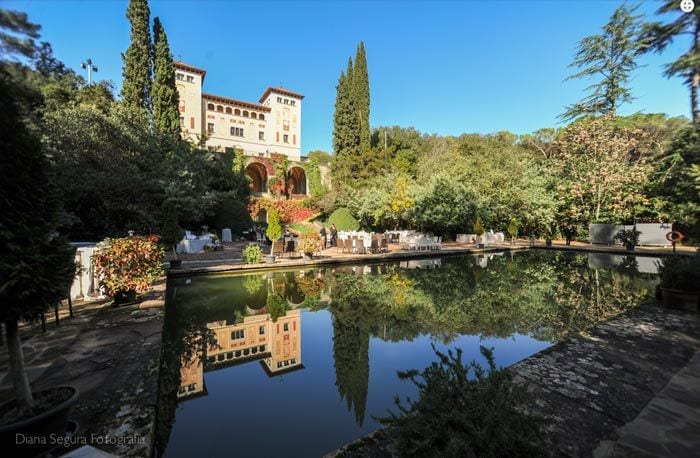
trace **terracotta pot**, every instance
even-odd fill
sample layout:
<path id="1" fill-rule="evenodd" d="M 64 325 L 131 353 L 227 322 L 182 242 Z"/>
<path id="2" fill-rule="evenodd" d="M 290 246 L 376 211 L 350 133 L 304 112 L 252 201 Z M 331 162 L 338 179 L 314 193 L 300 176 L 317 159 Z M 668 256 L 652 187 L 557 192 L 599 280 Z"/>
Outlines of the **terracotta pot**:
<path id="1" fill-rule="evenodd" d="M 0 446 L 4 456 L 10 456 L 19 458 L 41 456 L 58 446 L 57 440 L 65 437 L 68 423 L 68 415 L 73 405 L 77 402 L 79 395 L 78 389 L 71 386 L 59 386 L 55 388 L 67 388 L 72 392 L 66 400 L 33 417 L 9 424 L 0 427 Z M 4 405 L 17 402 L 13 400 Z"/>
<path id="2" fill-rule="evenodd" d="M 665 288 L 661 287 L 662 302 L 664 306 L 671 308 L 679 308 L 692 311 L 698 311 L 700 303 L 700 291 L 684 291 Z"/>

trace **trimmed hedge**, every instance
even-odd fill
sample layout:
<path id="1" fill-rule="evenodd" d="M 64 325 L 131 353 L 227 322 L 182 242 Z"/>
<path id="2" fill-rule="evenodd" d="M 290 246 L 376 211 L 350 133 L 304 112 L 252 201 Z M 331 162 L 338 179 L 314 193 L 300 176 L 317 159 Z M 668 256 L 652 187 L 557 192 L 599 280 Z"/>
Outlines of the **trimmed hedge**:
<path id="1" fill-rule="evenodd" d="M 335 224 L 338 231 L 355 231 L 359 229 L 360 225 L 358 221 L 351 213 L 347 208 L 339 208 L 331 214 L 328 220 L 328 224 Z"/>

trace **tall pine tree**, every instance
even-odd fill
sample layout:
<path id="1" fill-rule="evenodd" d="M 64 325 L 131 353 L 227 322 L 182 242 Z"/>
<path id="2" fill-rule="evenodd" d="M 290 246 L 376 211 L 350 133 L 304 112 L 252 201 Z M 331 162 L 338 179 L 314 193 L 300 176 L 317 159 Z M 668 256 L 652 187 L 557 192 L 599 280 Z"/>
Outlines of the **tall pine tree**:
<path id="1" fill-rule="evenodd" d="M 127 10 L 126 16 L 131 25 L 130 46 L 122 56 L 124 62 L 123 73 L 122 99 L 127 105 L 148 111 L 150 107 L 151 65 L 150 11 L 146 0 L 130 0 Z"/>
<path id="2" fill-rule="evenodd" d="M 608 114 L 615 116 L 620 105 L 633 100 L 629 86 L 630 73 L 638 67 L 636 58 L 641 49 L 639 39 L 641 31 L 640 17 L 633 14 L 636 8 L 624 4 L 615 10 L 609 21 L 603 28 L 603 33 L 586 37 L 580 41 L 577 53 L 570 67 L 576 67 L 581 70 L 566 79 L 573 79 L 599 77 L 599 81 L 592 84 L 586 88 L 591 93 L 577 104 L 568 106 L 565 113 L 559 117 L 567 121 L 588 114 Z"/>
<path id="3" fill-rule="evenodd" d="M 359 120 L 353 95 L 353 77 L 354 73 L 352 59 L 349 59 L 346 71 L 341 73 L 337 87 L 337 91 L 334 118 L 333 144 L 334 148 L 333 169 L 333 178 L 339 184 L 348 184 L 357 177 L 361 166 L 360 161 Z"/>
<path id="4" fill-rule="evenodd" d="M 178 95 L 175 83 L 175 73 L 172 56 L 169 46 L 167 36 L 158 17 L 154 21 L 153 29 L 154 49 L 153 55 L 154 69 L 154 77 L 151 89 L 153 114 L 153 124 L 158 131 L 165 134 L 179 135 L 180 131 L 178 104 Z"/>
<path id="5" fill-rule="evenodd" d="M 666 65 L 665 76 L 669 78 L 675 76 L 681 77 L 689 88 L 692 118 L 694 123 L 700 123 L 700 110 L 698 98 L 698 91 L 700 87 L 700 6 L 696 6 L 692 12 L 688 13 L 681 12 L 678 0 L 665 0 L 656 13 L 662 15 L 670 13 L 677 15 L 673 20 L 665 23 L 657 22 L 645 24 L 643 36 L 640 41 L 645 51 L 662 52 L 673 40 L 685 35 L 691 35 L 690 48 L 674 61 Z"/>
<path id="6" fill-rule="evenodd" d="M 364 43 L 360 42 L 357 48 L 353 78 L 353 97 L 355 101 L 358 115 L 359 129 L 360 150 L 363 156 L 369 155 L 371 146 L 371 136 L 369 120 L 370 108 L 370 97 L 369 86 L 368 69 Z"/>

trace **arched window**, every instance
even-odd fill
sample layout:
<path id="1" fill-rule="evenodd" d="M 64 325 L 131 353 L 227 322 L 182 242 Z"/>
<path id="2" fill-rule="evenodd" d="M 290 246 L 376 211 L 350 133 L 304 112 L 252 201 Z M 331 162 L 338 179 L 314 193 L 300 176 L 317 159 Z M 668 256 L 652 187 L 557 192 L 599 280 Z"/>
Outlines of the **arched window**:
<path id="1" fill-rule="evenodd" d="M 226 107 L 226 113 L 228 114 L 232 114 L 232 109 L 230 107 Z"/>
<path id="2" fill-rule="evenodd" d="M 259 116 L 259 120 L 265 120 L 264 114 L 260 114 Z"/>
<path id="3" fill-rule="evenodd" d="M 239 109 L 235 109 L 234 112 L 234 114 L 240 116 L 241 114 L 241 110 Z"/>
<path id="4" fill-rule="evenodd" d="M 245 170 L 245 174 L 250 178 L 249 183 L 251 192 L 256 193 L 261 193 L 267 191 L 267 172 L 265 167 L 262 163 L 256 162 L 252 162 L 247 166 Z"/>
<path id="5" fill-rule="evenodd" d="M 307 195 L 306 182 L 306 175 L 304 169 L 298 166 L 294 166 L 289 170 L 288 175 L 288 186 L 292 195 Z"/>
<path id="6" fill-rule="evenodd" d="M 208 110 L 212 110 L 213 111 L 215 109 L 214 104 L 209 103 L 208 105 L 207 103 L 207 108 Z"/>
<path id="7" fill-rule="evenodd" d="M 254 112 L 251 113 L 251 118 L 253 119 L 257 119 L 257 114 Z"/>
<path id="8" fill-rule="evenodd" d="M 249 117 L 249 112 L 246 110 L 245 109 L 242 113 L 243 117 Z"/>
<path id="9" fill-rule="evenodd" d="M 223 112 L 223 106 L 219 105 L 217 105 L 216 110 L 218 112 Z"/>

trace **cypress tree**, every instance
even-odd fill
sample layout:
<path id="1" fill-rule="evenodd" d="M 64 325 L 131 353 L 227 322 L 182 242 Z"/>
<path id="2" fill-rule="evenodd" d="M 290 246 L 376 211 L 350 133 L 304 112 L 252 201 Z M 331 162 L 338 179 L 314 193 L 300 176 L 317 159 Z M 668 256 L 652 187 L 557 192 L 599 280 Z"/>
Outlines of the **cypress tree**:
<path id="1" fill-rule="evenodd" d="M 180 130 L 178 104 L 178 94 L 175 83 L 175 74 L 172 55 L 169 46 L 167 36 L 158 17 L 155 17 L 153 27 L 154 49 L 153 57 L 154 67 L 154 77 L 151 89 L 153 112 L 153 122 L 156 129 L 162 133 L 167 134 L 179 135 Z"/>
<path id="2" fill-rule="evenodd" d="M 127 10 L 126 16 L 131 25 L 130 45 L 122 57 L 124 62 L 123 71 L 123 84 L 121 94 L 124 101 L 127 105 L 148 111 L 150 106 L 151 62 L 150 11 L 146 0 L 130 0 Z"/>
<path id="3" fill-rule="evenodd" d="M 353 96 L 353 66 L 352 59 L 349 59 L 346 71 L 341 73 L 337 89 L 334 120 L 333 147 L 334 145 L 333 177 L 341 184 L 357 177 L 360 168 L 359 129 L 359 121 Z"/>
<path id="4" fill-rule="evenodd" d="M 354 98 L 359 120 L 359 130 L 360 150 L 363 156 L 368 155 L 371 147 L 371 137 L 369 120 L 370 108 L 370 99 L 368 70 L 364 43 L 360 42 L 357 48 L 353 78 Z"/>

